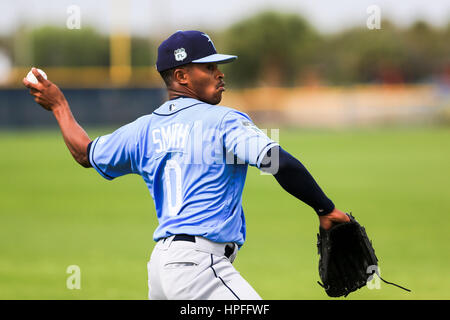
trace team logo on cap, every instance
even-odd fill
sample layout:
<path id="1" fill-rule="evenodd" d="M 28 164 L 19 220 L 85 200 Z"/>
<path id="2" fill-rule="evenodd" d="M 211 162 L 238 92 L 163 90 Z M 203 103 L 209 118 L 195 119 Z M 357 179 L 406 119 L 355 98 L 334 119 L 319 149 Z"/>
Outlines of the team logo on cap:
<path id="1" fill-rule="evenodd" d="M 175 60 L 178 61 L 183 61 L 187 56 L 187 54 L 184 48 L 179 48 L 174 51 Z"/>
<path id="2" fill-rule="evenodd" d="M 214 49 L 215 51 L 216 49 L 213 42 L 209 36 L 210 35 L 205 34 L 207 33 L 202 33 L 202 36 L 206 37 L 208 40 L 208 42 L 210 42 Z"/>

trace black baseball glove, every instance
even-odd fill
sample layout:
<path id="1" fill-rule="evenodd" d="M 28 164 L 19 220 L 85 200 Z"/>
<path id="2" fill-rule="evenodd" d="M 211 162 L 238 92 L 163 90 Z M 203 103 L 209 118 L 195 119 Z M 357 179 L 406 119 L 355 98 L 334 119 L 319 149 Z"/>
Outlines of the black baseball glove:
<path id="1" fill-rule="evenodd" d="M 334 297 L 347 296 L 348 294 L 365 286 L 368 280 L 370 280 L 374 273 L 378 273 L 378 260 L 371 242 L 368 237 L 364 227 L 359 224 L 351 214 L 346 214 L 351 218 L 349 222 L 337 224 L 332 227 L 328 230 L 324 230 L 321 226 L 319 229 L 318 240 L 317 244 L 320 257 L 319 262 L 319 273 L 322 283 L 318 282 L 325 290 L 329 297 Z M 380 278 L 384 282 L 395 285 L 386 281 Z M 410 290 L 397 286 L 405 290 L 410 291 Z"/>

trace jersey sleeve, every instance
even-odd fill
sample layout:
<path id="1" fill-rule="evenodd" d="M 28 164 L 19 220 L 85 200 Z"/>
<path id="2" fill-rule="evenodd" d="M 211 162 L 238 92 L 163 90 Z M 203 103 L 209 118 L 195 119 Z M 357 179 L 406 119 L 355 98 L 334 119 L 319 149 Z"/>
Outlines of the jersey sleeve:
<path id="1" fill-rule="evenodd" d="M 89 160 L 91 165 L 100 175 L 109 180 L 127 174 L 140 172 L 138 162 L 139 144 L 137 122 L 133 122 L 122 127 L 110 134 L 98 137 L 92 141 L 89 150 Z"/>
<path id="2" fill-rule="evenodd" d="M 270 138 L 252 122 L 249 116 L 238 111 L 230 111 L 223 118 L 221 126 L 223 137 L 224 146 L 227 152 L 231 152 L 242 162 L 259 168 L 262 160 L 269 149 L 280 144 Z"/>

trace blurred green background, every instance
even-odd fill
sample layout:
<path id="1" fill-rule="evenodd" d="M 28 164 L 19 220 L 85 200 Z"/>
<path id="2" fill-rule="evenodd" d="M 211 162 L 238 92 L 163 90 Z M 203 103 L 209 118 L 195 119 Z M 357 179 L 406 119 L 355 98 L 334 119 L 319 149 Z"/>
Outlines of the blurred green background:
<path id="1" fill-rule="evenodd" d="M 418 19 L 409 25 L 398 25 L 383 14 L 379 29 L 369 30 L 365 24 L 339 29 L 331 33 L 320 32 L 301 14 L 270 10 L 254 14 L 223 29 L 201 28 L 209 33 L 219 51 L 238 55 L 240 62 L 222 66 L 231 87 L 321 85 L 346 85 L 356 83 L 381 83 L 385 84 L 420 83 L 427 81 L 449 81 L 450 25 L 436 26 L 425 20 Z M 102 86 L 133 86 L 143 87 L 163 85 L 154 68 L 158 44 L 175 31 L 171 29 L 144 37 L 123 30 L 104 34 L 88 24 L 77 30 L 69 29 L 63 24 L 35 26 L 21 24 L 14 32 L 4 35 L 0 34 L 0 53 L 8 58 L 11 69 L 0 77 L 0 85 L 17 86 L 17 80 L 21 80 L 24 72 L 31 66 L 41 66 L 51 73 L 57 83 L 67 86 L 99 86 L 99 80 Z M 133 68 L 130 74 L 121 73 L 119 77 L 107 72 L 112 64 Z M 90 78 L 75 75 L 89 74 Z M 361 17 L 370 17 L 363 12 Z"/>
<path id="2" fill-rule="evenodd" d="M 92 169 L 84 169 L 74 162 L 66 148 L 52 116 L 34 103 L 20 82 L 32 66 L 42 68 L 67 96 L 76 117 L 92 138 L 105 134 L 154 109 L 165 99 L 163 83 L 154 67 L 158 43 L 178 29 L 198 29 L 209 33 L 219 52 L 239 55 L 237 62 L 223 66 L 227 88 L 222 104 L 247 112 L 261 129 L 279 129 L 279 143 L 306 166 L 338 208 L 352 213 L 365 227 L 378 255 L 382 277 L 411 289 L 409 293 L 383 283 L 380 289 L 365 288 L 349 295 L 346 299 L 450 299 L 450 258 L 448 253 L 450 201 L 450 14 L 450 5 L 444 1 L 412 1 L 408 5 L 385 1 L 268 1 L 229 1 L 225 3 L 160 1 L 77 1 L 81 19 L 80 28 L 69 28 L 67 23 L 74 13 L 71 1 L 18 1 L 0 4 L 0 299 L 147 299 L 147 262 L 154 245 L 152 235 L 157 223 L 152 199 L 142 179 L 137 176 L 126 176 L 112 182 L 104 180 Z M 318 220 L 314 211 L 285 192 L 271 176 L 262 175 L 253 167 L 249 172 L 243 198 L 247 224 L 247 241 L 238 254 L 235 266 L 264 299 L 329 299 L 319 285 L 316 239 Z M 73 264 L 81 269 L 81 289 L 68 290 L 66 282 L 70 275 L 66 271 Z M 375 21 L 369 8 L 376 4 L 381 12 L 379 28 L 369 28 L 367 23 Z"/>
<path id="3" fill-rule="evenodd" d="M 1 132 L 2 152 L 0 159 L 2 230 L 0 234 L 1 251 L 0 268 L 0 299 L 145 299 L 147 294 L 147 275 L 146 264 L 153 246 L 152 236 L 156 223 L 153 202 L 140 176 L 127 176 L 111 182 L 102 178 L 92 169 L 83 169 L 74 163 L 57 131 L 33 131 L 29 132 Z M 450 257 L 447 252 L 450 203 L 450 127 L 416 127 L 348 130 L 311 130 L 287 129 L 279 131 L 282 146 L 301 160 L 340 209 L 352 212 L 367 229 L 379 258 L 382 277 L 411 289 L 411 294 L 382 282 L 379 290 L 365 288 L 349 295 L 347 299 L 448 299 Z M 248 229 L 248 240 L 239 252 L 235 266 L 264 299 L 328 299 L 318 283 L 318 257 L 315 245 L 318 221 L 314 211 L 283 191 L 272 176 L 261 175 L 257 169 L 251 168 L 243 196 Z M 66 270 L 69 265 L 78 265 L 81 270 L 81 290 L 66 289 Z M 92 135 L 105 134 L 110 130 L 90 130 Z"/>

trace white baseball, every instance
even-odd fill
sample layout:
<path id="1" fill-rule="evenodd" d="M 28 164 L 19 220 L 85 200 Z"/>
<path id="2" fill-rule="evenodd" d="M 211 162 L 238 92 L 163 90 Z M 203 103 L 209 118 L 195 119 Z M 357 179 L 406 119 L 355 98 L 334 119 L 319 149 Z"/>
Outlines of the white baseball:
<path id="1" fill-rule="evenodd" d="M 38 82 L 37 78 L 35 76 L 32 72 L 31 69 L 25 78 L 30 82 L 34 84 L 37 84 Z M 47 79 L 47 75 L 46 74 L 43 70 L 39 69 L 37 69 L 38 72 L 46 79 Z"/>

